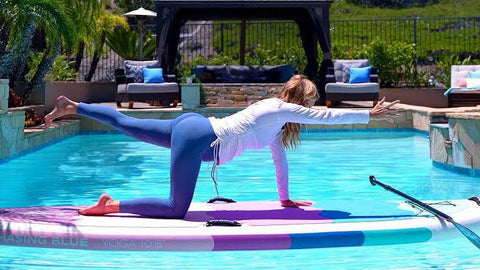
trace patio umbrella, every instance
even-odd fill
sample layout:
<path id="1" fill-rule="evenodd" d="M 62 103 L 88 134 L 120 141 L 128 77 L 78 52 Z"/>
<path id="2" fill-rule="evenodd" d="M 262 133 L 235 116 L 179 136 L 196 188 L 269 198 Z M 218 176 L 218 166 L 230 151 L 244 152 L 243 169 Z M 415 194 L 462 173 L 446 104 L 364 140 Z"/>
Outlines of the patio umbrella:
<path id="1" fill-rule="evenodd" d="M 144 9 L 142 6 L 141 8 L 125 13 L 124 16 L 129 17 L 135 17 L 138 23 L 139 31 L 140 29 L 140 59 L 143 60 L 143 22 L 149 17 L 156 17 L 157 13 L 150 10 Z"/>

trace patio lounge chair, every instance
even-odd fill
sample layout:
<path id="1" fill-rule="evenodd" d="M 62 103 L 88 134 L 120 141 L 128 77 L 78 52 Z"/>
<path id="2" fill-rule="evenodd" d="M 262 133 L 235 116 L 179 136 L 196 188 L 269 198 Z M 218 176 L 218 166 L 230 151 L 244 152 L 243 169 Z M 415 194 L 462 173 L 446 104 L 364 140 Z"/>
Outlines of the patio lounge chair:
<path id="1" fill-rule="evenodd" d="M 480 75 L 480 65 L 452 65 L 451 70 L 451 88 L 446 91 L 445 94 L 448 98 L 448 107 L 476 106 L 480 104 L 480 78 L 476 78 L 476 76 Z"/>
<path id="2" fill-rule="evenodd" d="M 336 102 L 343 101 L 373 101 L 373 105 L 375 105 L 379 98 L 379 92 L 378 73 L 376 68 L 370 66 L 369 59 L 363 59 L 359 60 L 334 60 L 334 68 L 330 67 L 327 73 L 325 91 L 327 108 L 333 106 Z"/>
<path id="3" fill-rule="evenodd" d="M 125 69 L 117 69 L 115 72 L 115 76 L 117 84 L 117 93 L 116 102 L 118 107 L 121 107 L 121 102 L 128 102 L 129 104 L 128 109 L 133 108 L 134 102 L 145 102 L 154 105 L 171 106 L 175 107 L 178 103 L 180 99 L 180 88 L 175 75 L 164 75 L 158 70 L 159 66 L 157 61 L 134 61 L 126 60 L 124 63 Z M 162 78 L 149 77 L 149 81 L 144 81 L 144 72 L 143 68 L 156 69 L 157 75 L 160 74 Z"/>

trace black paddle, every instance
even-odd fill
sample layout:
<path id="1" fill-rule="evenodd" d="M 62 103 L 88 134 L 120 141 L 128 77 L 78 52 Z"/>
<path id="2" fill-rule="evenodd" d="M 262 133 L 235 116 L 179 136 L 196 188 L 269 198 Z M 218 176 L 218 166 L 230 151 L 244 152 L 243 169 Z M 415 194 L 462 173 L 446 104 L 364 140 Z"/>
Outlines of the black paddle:
<path id="1" fill-rule="evenodd" d="M 377 184 L 385 189 L 394 193 L 406 199 L 414 204 L 419 207 L 429 212 L 438 217 L 442 218 L 447 221 L 451 223 L 467 238 L 478 248 L 480 249 L 480 237 L 472 231 L 466 227 L 454 221 L 452 217 L 412 197 L 388 185 L 379 182 L 373 175 L 369 177 L 370 182 L 373 186 L 377 185 Z"/>

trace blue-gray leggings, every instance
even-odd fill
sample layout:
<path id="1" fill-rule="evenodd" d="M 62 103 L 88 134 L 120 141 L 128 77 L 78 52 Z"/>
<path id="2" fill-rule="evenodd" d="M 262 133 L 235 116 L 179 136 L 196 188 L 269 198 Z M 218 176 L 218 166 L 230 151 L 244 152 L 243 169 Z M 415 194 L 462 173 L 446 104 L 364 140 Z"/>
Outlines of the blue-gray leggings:
<path id="1" fill-rule="evenodd" d="M 167 120 L 139 119 L 127 116 L 110 107 L 98 105 L 80 103 L 77 110 L 78 114 L 97 120 L 103 123 L 114 127 L 126 135 L 142 141 L 171 149 L 170 180 L 170 198 L 151 197 L 120 201 L 120 212 L 137 214 L 150 217 L 173 218 L 183 218 L 191 203 L 200 167 L 202 161 L 213 161 L 213 147 L 209 146 L 217 138 L 208 119 L 196 113 L 190 113 L 184 114 L 175 119 Z"/>

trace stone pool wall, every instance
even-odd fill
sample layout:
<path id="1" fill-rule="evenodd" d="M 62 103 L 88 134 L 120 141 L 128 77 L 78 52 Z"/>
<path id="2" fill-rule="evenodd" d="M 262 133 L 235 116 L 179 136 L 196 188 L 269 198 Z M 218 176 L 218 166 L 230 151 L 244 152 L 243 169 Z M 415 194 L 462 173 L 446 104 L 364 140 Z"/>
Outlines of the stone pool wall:
<path id="1" fill-rule="evenodd" d="M 9 91 L 8 80 L 0 80 L 0 160 L 8 157 L 12 157 L 23 152 L 45 144 L 66 136 L 78 133 L 80 126 L 78 121 L 70 121 L 66 120 L 56 124 L 56 128 L 46 130 L 42 129 L 25 129 L 25 110 L 21 108 L 8 109 L 8 93 Z"/>
<path id="2" fill-rule="evenodd" d="M 430 147 L 430 156 L 436 166 L 462 173 L 474 176 L 480 176 L 480 112 L 472 112 L 468 113 L 454 113 L 448 114 L 448 124 L 435 124 L 431 126 Z"/>
<path id="3" fill-rule="evenodd" d="M 9 111 L 8 113 L 0 114 L 0 160 L 10 157 L 13 157 L 26 151 L 35 149 L 36 147 L 43 146 L 54 141 L 67 136 L 77 134 L 80 130 L 80 125 L 78 120 L 64 120 L 56 124 L 56 128 L 46 129 L 37 129 L 33 128 L 29 129 L 24 129 L 25 117 L 25 111 L 21 110 L 16 111 Z"/>

